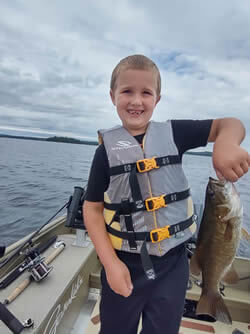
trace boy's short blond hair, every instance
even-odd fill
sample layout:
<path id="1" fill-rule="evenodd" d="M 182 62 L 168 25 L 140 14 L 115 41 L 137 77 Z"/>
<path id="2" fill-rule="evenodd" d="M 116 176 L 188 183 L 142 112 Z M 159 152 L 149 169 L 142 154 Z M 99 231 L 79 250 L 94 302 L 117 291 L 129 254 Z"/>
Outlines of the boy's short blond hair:
<path id="1" fill-rule="evenodd" d="M 116 82 L 121 70 L 135 69 L 136 70 L 151 70 L 155 73 L 156 77 L 157 84 L 156 91 L 158 96 L 160 96 L 161 90 L 161 78 L 159 70 L 157 66 L 152 60 L 147 57 L 143 55 L 132 55 L 125 58 L 124 58 L 117 64 L 112 73 L 110 85 L 110 89 L 113 91 L 115 88 Z"/>

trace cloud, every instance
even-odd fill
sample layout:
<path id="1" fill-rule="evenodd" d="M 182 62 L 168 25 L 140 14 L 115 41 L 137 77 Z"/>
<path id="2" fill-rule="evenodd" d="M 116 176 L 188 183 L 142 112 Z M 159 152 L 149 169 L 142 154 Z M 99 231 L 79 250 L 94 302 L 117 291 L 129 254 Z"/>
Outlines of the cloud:
<path id="1" fill-rule="evenodd" d="M 0 41 L 0 132 L 7 128 L 34 133 L 49 133 L 96 139 L 96 129 L 115 125 L 119 121 L 109 97 L 109 81 L 112 70 L 121 58 L 134 53 L 142 53 L 152 58 L 160 68 L 163 86 L 162 99 L 156 110 L 154 119 L 159 120 L 170 118 L 214 118 L 228 116 L 239 117 L 244 123 L 249 133 L 250 128 L 249 104 L 250 34 L 250 4 L 247 0 L 240 1 L 200 2 L 192 0 L 185 2 L 178 0 L 173 2 L 159 1 L 155 4 L 149 1 L 137 2 L 130 0 L 119 2 L 108 0 L 104 2 L 96 1 L 74 1 L 74 5 L 65 0 L 34 2 L 26 2 L 21 0 L 1 3 Z M 250 149 L 250 140 L 248 135 L 244 144 Z"/>

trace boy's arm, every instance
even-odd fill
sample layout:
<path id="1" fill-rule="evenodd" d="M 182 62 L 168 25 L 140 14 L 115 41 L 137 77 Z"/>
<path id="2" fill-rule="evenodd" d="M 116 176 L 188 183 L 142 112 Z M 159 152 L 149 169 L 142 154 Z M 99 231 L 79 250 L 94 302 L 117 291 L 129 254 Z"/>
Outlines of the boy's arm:
<path id="1" fill-rule="evenodd" d="M 121 295 L 127 297 L 131 294 L 132 290 L 132 285 L 129 271 L 127 267 L 117 256 L 112 245 L 105 227 L 105 223 L 103 215 L 103 208 L 104 210 L 103 202 L 90 202 L 85 200 L 83 208 L 84 221 L 89 235 L 94 245 L 100 260 L 104 267 L 106 274 L 107 280 L 112 290 Z"/>
<path id="2" fill-rule="evenodd" d="M 213 162 L 214 168 L 219 179 L 225 179 L 234 182 L 236 181 L 247 172 L 250 164 L 250 158 L 248 152 L 241 147 L 240 148 L 240 144 L 243 140 L 245 136 L 245 129 L 241 121 L 235 118 L 225 118 L 221 119 L 217 119 L 213 120 L 213 121 L 208 139 L 208 142 L 214 142 L 213 153 Z"/>

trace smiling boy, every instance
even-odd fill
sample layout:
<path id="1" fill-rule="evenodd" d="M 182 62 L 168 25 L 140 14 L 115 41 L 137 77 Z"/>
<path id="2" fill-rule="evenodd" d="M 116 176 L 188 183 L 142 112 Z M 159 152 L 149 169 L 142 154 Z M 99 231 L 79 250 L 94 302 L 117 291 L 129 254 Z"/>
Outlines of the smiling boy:
<path id="1" fill-rule="evenodd" d="M 100 333 L 136 334 L 140 317 L 142 317 L 142 334 L 162 333 L 177 334 L 180 326 L 189 272 L 185 243 L 192 235 L 195 218 L 188 183 L 182 168 L 181 160 L 184 152 L 195 147 L 204 146 L 209 142 L 214 142 L 213 163 L 218 177 L 235 182 L 248 171 L 249 155 L 240 145 L 245 135 L 245 128 L 239 120 L 232 118 L 199 121 L 187 120 L 171 120 L 164 122 L 150 122 L 155 107 L 160 100 L 161 80 L 158 68 L 149 58 L 141 55 L 134 55 L 122 59 L 112 73 L 110 92 L 111 98 L 123 125 L 111 129 L 98 131 L 102 142 L 96 151 L 92 165 L 88 184 L 87 197 L 84 206 L 84 221 L 103 266 L 101 278 L 102 282 L 102 289 L 100 309 L 101 326 Z"/>
<path id="2" fill-rule="evenodd" d="M 116 107 L 118 115 L 121 120 L 124 127 L 134 136 L 145 133 L 146 128 L 156 105 L 160 99 L 159 88 L 157 88 L 157 75 L 150 71 L 146 71 L 131 69 L 125 71 L 121 71 L 117 79 L 114 84 L 114 88 L 110 92 L 111 98 L 113 103 Z"/>

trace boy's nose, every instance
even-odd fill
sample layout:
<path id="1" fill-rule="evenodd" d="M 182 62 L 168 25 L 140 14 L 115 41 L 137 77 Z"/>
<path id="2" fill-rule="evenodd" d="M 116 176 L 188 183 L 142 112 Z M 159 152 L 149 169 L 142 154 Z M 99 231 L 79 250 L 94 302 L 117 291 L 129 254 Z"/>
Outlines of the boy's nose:
<path id="1" fill-rule="evenodd" d="M 132 105 L 141 105 L 142 103 L 141 96 L 138 94 L 134 94 L 131 102 Z"/>

